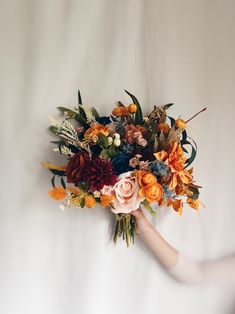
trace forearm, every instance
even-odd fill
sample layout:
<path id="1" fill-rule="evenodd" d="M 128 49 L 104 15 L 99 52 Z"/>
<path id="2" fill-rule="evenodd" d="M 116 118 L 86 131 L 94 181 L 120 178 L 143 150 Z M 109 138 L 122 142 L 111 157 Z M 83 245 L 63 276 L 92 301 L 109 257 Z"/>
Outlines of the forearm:
<path id="1" fill-rule="evenodd" d="M 150 250 L 151 250 L 158 260 L 162 265 L 162 266 L 168 270 L 172 268 L 176 265 L 178 256 L 178 251 L 176 250 L 167 242 L 164 239 L 151 225 L 147 225 L 144 229 L 140 231 L 140 235 L 143 240 Z"/>

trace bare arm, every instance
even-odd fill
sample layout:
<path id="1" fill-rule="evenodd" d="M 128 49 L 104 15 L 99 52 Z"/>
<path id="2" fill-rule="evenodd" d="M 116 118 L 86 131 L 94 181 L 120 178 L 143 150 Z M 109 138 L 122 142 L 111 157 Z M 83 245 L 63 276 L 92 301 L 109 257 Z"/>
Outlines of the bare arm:
<path id="1" fill-rule="evenodd" d="M 151 250 L 163 267 L 167 270 L 170 275 L 180 282 L 194 284 L 211 283 L 216 282 L 235 285 L 235 255 L 228 256 L 211 261 L 198 262 L 191 259 L 179 252 L 168 243 L 150 223 L 146 218 L 141 210 L 138 210 L 131 213 L 136 219 L 139 234 L 147 246 Z"/>

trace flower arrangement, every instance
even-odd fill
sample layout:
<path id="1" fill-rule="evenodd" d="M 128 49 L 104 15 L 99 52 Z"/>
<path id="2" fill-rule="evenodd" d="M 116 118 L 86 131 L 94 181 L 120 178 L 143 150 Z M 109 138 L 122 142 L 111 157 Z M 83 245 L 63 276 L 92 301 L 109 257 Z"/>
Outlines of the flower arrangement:
<path id="1" fill-rule="evenodd" d="M 126 92 L 131 98 L 132 102 L 126 107 L 120 100 L 110 116 L 100 116 L 94 107 L 88 108 L 82 104 L 82 98 L 79 90 L 78 95 L 78 104 L 73 110 L 63 107 L 57 107 L 63 115 L 62 122 L 51 118 L 50 132 L 57 138 L 52 142 L 55 146 L 52 150 L 66 157 L 65 165 L 56 165 L 49 163 L 43 163 L 43 166 L 51 171 L 53 189 L 47 194 L 56 200 L 60 201 L 60 208 L 64 209 L 71 206 L 92 208 L 97 204 L 106 207 L 114 213 L 116 218 L 116 225 L 114 235 L 114 241 L 121 237 L 126 241 L 127 245 L 134 240 L 137 227 L 131 212 L 136 210 L 142 205 L 153 215 L 157 214 L 151 205 L 155 203 L 159 206 L 170 206 L 181 215 L 184 203 L 195 209 L 199 209 L 199 190 L 200 186 L 195 183 L 193 176 L 193 167 L 189 168 L 196 156 L 197 146 L 194 140 L 188 136 L 186 129 L 188 123 L 206 107 L 185 122 L 182 118 L 175 119 L 167 114 L 167 110 L 173 105 L 172 103 L 157 107 L 155 106 L 151 113 L 143 116 L 142 109 L 136 97 L 127 91 Z M 59 178 L 60 185 L 56 184 Z"/>

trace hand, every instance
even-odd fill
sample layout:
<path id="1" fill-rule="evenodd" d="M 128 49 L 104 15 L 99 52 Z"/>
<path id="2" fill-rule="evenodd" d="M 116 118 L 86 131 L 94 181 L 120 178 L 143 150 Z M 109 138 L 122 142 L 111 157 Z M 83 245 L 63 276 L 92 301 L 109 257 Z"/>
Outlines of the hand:
<path id="1" fill-rule="evenodd" d="M 131 212 L 131 214 L 135 217 L 139 234 L 143 234 L 147 231 L 154 228 L 153 227 L 152 224 L 148 221 L 141 208 L 140 208 L 136 210 Z"/>

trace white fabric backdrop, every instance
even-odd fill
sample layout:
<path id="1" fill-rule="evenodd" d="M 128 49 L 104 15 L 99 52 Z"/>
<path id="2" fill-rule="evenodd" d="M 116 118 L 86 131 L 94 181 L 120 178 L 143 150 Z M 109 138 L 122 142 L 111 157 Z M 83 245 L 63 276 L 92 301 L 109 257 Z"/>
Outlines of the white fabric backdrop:
<path id="1" fill-rule="evenodd" d="M 207 206 L 198 213 L 186 207 L 182 218 L 173 212 L 165 214 L 163 209 L 153 223 L 171 243 L 188 255 L 198 259 L 213 258 L 234 252 L 235 248 L 234 228 L 235 224 L 234 197 L 234 111 L 235 30 L 235 2 L 231 0 L 158 0 L 154 1 L 126 0 L 115 1 L 111 0 L 78 1 L 72 0 L 30 0 L 2 1 L 0 12 L 1 38 L 1 91 L 0 95 L 1 151 L 0 268 L 0 314 L 110 314 L 197 313 L 214 314 L 234 313 L 233 301 L 235 292 L 221 287 L 192 287 L 178 284 L 168 277 L 139 240 L 128 250 L 121 241 L 115 248 L 110 240 L 112 216 L 103 209 L 71 209 L 65 212 L 58 210 L 57 205 L 47 197 L 47 191 L 50 187 L 50 174 L 40 168 L 40 162 L 45 160 L 56 161 L 56 156 L 49 152 L 48 115 L 57 116 L 56 106 L 76 104 L 76 90 L 80 87 L 85 103 L 96 106 L 103 113 L 109 112 L 117 100 L 130 101 L 124 92 L 124 88 L 135 94 L 142 102 L 146 112 L 155 104 L 175 103 L 173 114 L 188 118 L 207 104 L 209 110 L 191 122 L 190 131 L 199 145 L 197 160 L 194 165 L 196 180 L 204 186 L 200 198 Z"/>

